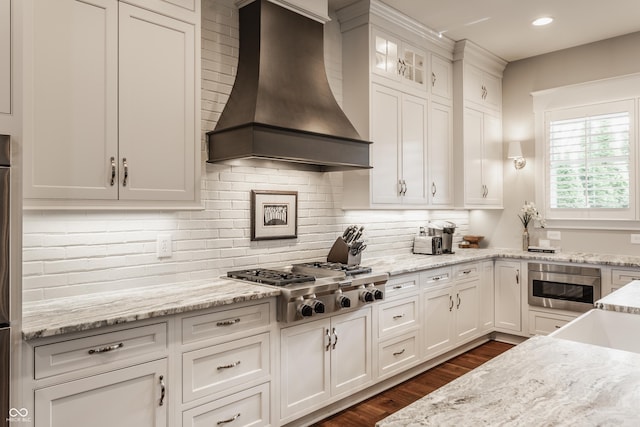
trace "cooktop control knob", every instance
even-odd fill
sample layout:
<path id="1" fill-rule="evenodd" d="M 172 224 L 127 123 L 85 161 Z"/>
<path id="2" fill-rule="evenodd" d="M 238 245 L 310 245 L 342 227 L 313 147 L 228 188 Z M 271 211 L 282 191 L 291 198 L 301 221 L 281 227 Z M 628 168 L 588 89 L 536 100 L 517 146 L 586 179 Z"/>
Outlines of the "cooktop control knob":
<path id="1" fill-rule="evenodd" d="M 361 293 L 360 297 L 363 302 L 373 302 L 374 300 L 374 296 L 372 292 L 370 291 L 365 291 Z"/>
<path id="2" fill-rule="evenodd" d="M 351 307 L 351 300 L 347 297 L 342 295 L 337 298 L 338 306 L 341 308 L 347 308 Z"/>
<path id="3" fill-rule="evenodd" d="M 382 300 L 383 298 L 383 292 L 380 290 L 377 289 L 373 291 L 374 296 L 375 300 Z"/>
<path id="4" fill-rule="evenodd" d="M 309 317 L 313 315 L 313 308 L 308 304 L 304 303 L 299 305 L 297 310 L 299 314 L 303 317 Z"/>
<path id="5" fill-rule="evenodd" d="M 315 313 L 324 313 L 325 311 L 325 304 L 318 300 L 315 300 L 310 303 L 311 307 L 312 306 Z"/>

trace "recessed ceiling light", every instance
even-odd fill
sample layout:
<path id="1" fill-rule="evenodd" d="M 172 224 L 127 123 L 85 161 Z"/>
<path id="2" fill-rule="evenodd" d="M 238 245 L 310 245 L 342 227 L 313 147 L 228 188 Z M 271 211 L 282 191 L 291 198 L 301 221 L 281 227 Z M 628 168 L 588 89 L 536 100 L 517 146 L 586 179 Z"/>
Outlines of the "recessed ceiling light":
<path id="1" fill-rule="evenodd" d="M 554 19 L 550 17 L 540 17 L 542 18 L 535 19 L 532 23 L 533 26 L 544 26 L 550 24 Z"/>

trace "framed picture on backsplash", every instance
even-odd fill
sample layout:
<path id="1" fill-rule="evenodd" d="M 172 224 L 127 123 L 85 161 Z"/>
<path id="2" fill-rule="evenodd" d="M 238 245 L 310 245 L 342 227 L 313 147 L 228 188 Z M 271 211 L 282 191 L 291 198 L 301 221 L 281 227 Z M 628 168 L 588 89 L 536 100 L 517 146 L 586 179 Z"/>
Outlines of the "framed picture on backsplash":
<path id="1" fill-rule="evenodd" d="M 251 241 L 259 240 L 286 239 L 297 238 L 297 205 L 298 193 L 294 191 L 267 191 L 251 190 Z"/>

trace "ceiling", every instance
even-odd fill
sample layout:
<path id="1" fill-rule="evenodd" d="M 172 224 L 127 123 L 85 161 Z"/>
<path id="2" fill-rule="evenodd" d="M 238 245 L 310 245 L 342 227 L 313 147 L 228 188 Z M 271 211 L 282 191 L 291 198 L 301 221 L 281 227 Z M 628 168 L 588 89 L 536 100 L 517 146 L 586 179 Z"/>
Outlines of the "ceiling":
<path id="1" fill-rule="evenodd" d="M 382 0 L 382 2 L 417 20 L 429 28 L 455 41 L 468 39 L 509 62 L 521 59 L 634 32 L 640 31 L 640 1 L 634 0 Z M 545 27 L 533 27 L 530 21 L 544 15 L 554 17 L 554 22 Z M 354 2 L 356 0 L 329 0 L 330 9 L 336 10 Z"/>

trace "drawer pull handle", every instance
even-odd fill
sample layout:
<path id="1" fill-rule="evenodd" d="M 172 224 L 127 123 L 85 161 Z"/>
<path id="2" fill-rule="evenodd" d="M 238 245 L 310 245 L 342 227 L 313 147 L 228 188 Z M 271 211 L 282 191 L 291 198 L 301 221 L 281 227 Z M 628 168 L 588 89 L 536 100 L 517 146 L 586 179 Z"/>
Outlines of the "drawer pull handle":
<path id="1" fill-rule="evenodd" d="M 453 299 L 451 295 L 449 295 L 450 301 L 449 311 L 451 312 L 453 308 L 454 304 Z"/>
<path id="2" fill-rule="evenodd" d="M 398 352 L 394 352 L 393 355 L 396 356 L 402 355 L 405 351 L 405 349 L 402 349 L 402 350 Z"/>
<path id="3" fill-rule="evenodd" d="M 460 294 L 455 295 L 457 296 L 457 304 L 456 308 L 459 309 L 461 303 L 461 299 L 459 295 Z"/>
<path id="4" fill-rule="evenodd" d="M 396 285 L 392 288 L 395 289 L 402 289 L 403 286 L 401 285 Z"/>
<path id="5" fill-rule="evenodd" d="M 325 351 L 329 351 L 331 347 L 332 342 L 332 338 L 330 332 L 330 331 L 327 327 L 326 331 L 326 335 L 328 339 L 328 342 L 326 346 Z"/>
<path id="6" fill-rule="evenodd" d="M 558 325 L 555 325 L 555 329 L 558 329 L 562 327 Z"/>
<path id="7" fill-rule="evenodd" d="M 338 342 L 338 335 L 335 328 L 332 328 L 332 333 L 335 338 L 335 340 L 332 344 L 332 349 L 334 349 L 335 350 L 337 342 Z"/>
<path id="8" fill-rule="evenodd" d="M 124 175 L 122 186 L 125 187 L 127 186 L 127 182 L 129 177 L 129 169 L 126 157 L 121 160 L 123 161 Z"/>
<path id="9" fill-rule="evenodd" d="M 433 278 L 434 281 L 438 281 L 442 278 L 440 276 L 436 276 L 434 277 Z"/>
<path id="10" fill-rule="evenodd" d="M 229 320 L 218 322 L 217 321 L 217 326 L 221 327 L 225 326 L 229 326 L 234 325 L 240 322 L 240 320 L 238 317 L 237 319 Z"/>
<path id="11" fill-rule="evenodd" d="M 406 315 L 403 314 L 401 315 L 397 315 L 393 316 L 393 320 L 397 320 L 402 318 Z"/>
<path id="12" fill-rule="evenodd" d="M 233 362 L 229 364 L 225 365 L 218 366 L 216 370 L 220 370 L 232 368 L 237 366 L 240 365 L 241 361 L 236 361 L 238 362 Z"/>
<path id="13" fill-rule="evenodd" d="M 465 275 L 472 273 L 471 272 L 471 270 L 466 270 L 461 273 Z"/>
<path id="14" fill-rule="evenodd" d="M 224 420 L 218 421 L 217 424 L 218 425 L 226 424 L 234 421 L 238 418 L 240 417 L 241 413 L 239 413 L 237 414 L 231 418 Z"/>
<path id="15" fill-rule="evenodd" d="M 110 186 L 114 186 L 115 185 L 116 171 L 116 166 L 115 157 L 111 157 L 110 159 L 111 167 L 111 173 Z"/>
<path id="16" fill-rule="evenodd" d="M 159 406 L 163 406 L 166 392 L 166 387 L 164 382 L 164 378 L 162 375 L 159 377 L 159 381 L 161 388 L 161 395 L 159 403 Z"/>
<path id="17" fill-rule="evenodd" d="M 92 349 L 87 352 L 91 355 L 95 354 L 104 353 L 116 350 L 124 347 L 124 343 L 117 343 L 119 344 L 115 344 L 108 346 L 103 347 L 96 349 Z"/>

